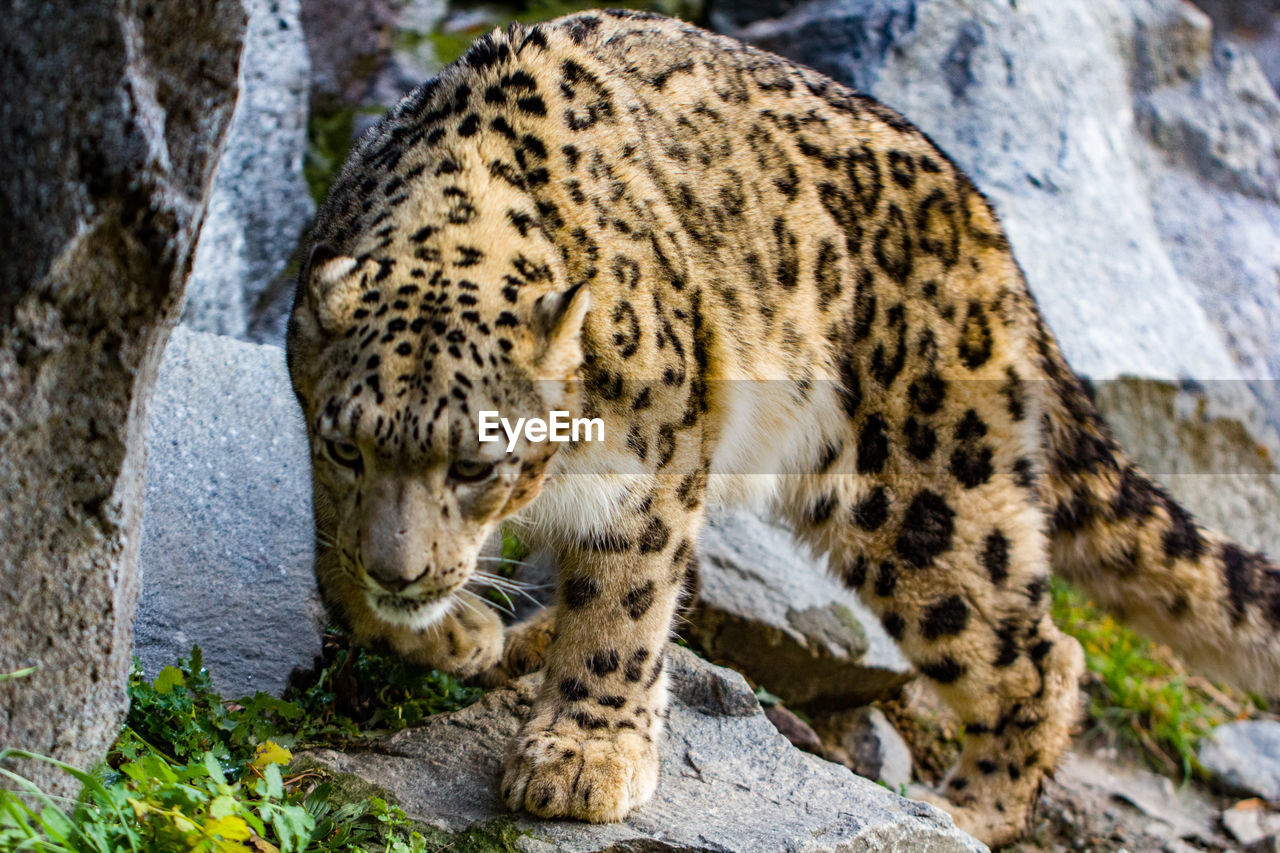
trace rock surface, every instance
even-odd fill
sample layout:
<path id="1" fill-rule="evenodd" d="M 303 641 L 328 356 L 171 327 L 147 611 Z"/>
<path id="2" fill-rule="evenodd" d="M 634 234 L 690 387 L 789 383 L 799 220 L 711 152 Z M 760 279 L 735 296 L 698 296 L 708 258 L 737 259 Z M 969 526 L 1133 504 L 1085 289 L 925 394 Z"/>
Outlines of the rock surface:
<path id="1" fill-rule="evenodd" d="M 813 728 L 796 714 L 780 704 L 763 706 L 763 713 L 777 731 L 781 734 L 796 748 L 821 756 L 823 752 L 823 746 L 820 738 Z"/>
<path id="2" fill-rule="evenodd" d="M 1119 853 L 1123 851 L 1148 851 L 1164 853 L 1193 853 L 1197 851 L 1231 851 L 1239 849 L 1217 829 L 1218 808 L 1216 803 L 1193 785 L 1181 785 L 1103 751 L 1098 754 L 1066 754 L 1053 778 L 1046 781 L 1038 811 L 1038 819 L 1027 839 L 1009 849 L 1008 853 L 1056 853 L 1063 850 L 1087 850 L 1096 853 Z"/>
<path id="3" fill-rule="evenodd" d="M 699 544 L 701 586 L 698 606 L 690 613 L 688 633 L 711 658 L 737 668 L 792 706 L 848 707 L 885 696 L 911 677 L 912 668 L 878 622 L 854 595 L 825 573 L 822 562 L 813 559 L 792 539 L 790 531 L 744 509 L 713 512 Z"/>
<path id="4" fill-rule="evenodd" d="M 199 645 L 218 691 L 230 699 L 263 690 L 280 696 L 293 669 L 310 667 L 321 651 L 321 613 L 314 580 L 309 452 L 302 416 L 291 394 L 282 350 L 179 328 L 174 332 L 161 364 L 153 406 L 141 551 L 142 591 L 135 628 L 135 650 L 150 677 Z"/>
<path id="5" fill-rule="evenodd" d="M 1280 836 L 1280 814 L 1269 808 L 1264 801 L 1255 798 L 1242 801 L 1223 811 L 1221 818 L 1223 826 L 1235 840 L 1244 845 L 1251 846 Z"/>
<path id="6" fill-rule="evenodd" d="M 912 757 L 909 747 L 901 735 L 878 708 L 863 707 L 829 715 L 822 720 L 820 727 L 834 747 L 828 757 L 849 767 L 860 776 L 882 782 L 893 791 L 912 782 Z"/>
<path id="7" fill-rule="evenodd" d="M 662 776 L 655 799 L 622 823 L 601 825 L 509 818 L 525 835 L 519 849 L 537 853 L 588 851 L 771 851 L 804 853 L 907 850 L 923 853 L 985 850 L 983 846 L 954 828 L 948 816 L 930 806 L 904 799 L 833 764 L 794 749 L 772 728 L 741 676 L 706 663 L 674 645 L 668 652 L 673 700 L 662 752 Z M 424 726 L 395 734 L 371 751 L 345 754 L 319 750 L 304 757 L 337 772 L 353 774 L 393 794 L 410 817 L 456 834 L 503 816 L 495 787 L 507 741 L 516 731 L 518 710 L 533 698 L 537 675 L 491 693 L 468 709 L 428 720 Z"/>
<path id="8" fill-rule="evenodd" d="M 301 0 L 300 15 L 310 55 L 313 107 L 324 110 L 338 104 L 356 106 L 362 103 L 368 89 L 370 76 L 386 59 L 390 46 L 390 29 L 404 0 Z"/>
<path id="9" fill-rule="evenodd" d="M 1217 32 L 1241 43 L 1254 53 L 1274 87 L 1280 92 L 1280 0 L 1195 0 L 1196 4 L 1210 16 Z"/>
<path id="10" fill-rule="evenodd" d="M 214 167 L 235 101 L 244 12 L 233 0 L 195 0 L 183 4 L 124 3 L 113 0 L 17 0 L 6 5 L 4 46 L 0 53 L 0 145 L 6 164 L 0 187 L 0 458 L 0 674 L 35 666 L 34 674 L 0 682 L 0 744 L 47 754 L 83 767 L 100 760 L 120 729 L 130 657 L 148 408 L 160 355 L 177 314 Z M 79 784 L 44 763 L 20 768 L 49 794 L 72 794 Z"/>
<path id="11" fill-rule="evenodd" d="M 267 318 L 255 316 L 255 304 L 293 256 L 302 232 L 314 214 L 314 205 L 303 177 L 303 157 L 306 150 L 310 65 L 299 17 L 299 0 L 244 0 L 249 13 L 241 71 L 243 89 L 232 118 L 196 254 L 183 315 L 183 324 L 201 331 L 245 337 L 252 321 L 269 328 L 267 335 L 278 342 L 283 340 L 283 311 L 278 308 Z"/>
<path id="12" fill-rule="evenodd" d="M 1255 795 L 1274 802 L 1280 802 L 1280 723 L 1272 720 L 1254 720 L 1229 723 L 1216 728 L 1201 745 L 1198 754 L 1199 761 L 1224 787 Z"/>

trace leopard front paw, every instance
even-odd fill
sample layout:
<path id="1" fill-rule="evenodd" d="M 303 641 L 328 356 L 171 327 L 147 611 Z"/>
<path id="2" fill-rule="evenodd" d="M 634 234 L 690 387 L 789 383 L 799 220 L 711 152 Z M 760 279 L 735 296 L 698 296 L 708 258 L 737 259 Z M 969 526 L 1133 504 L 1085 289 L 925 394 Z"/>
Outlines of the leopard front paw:
<path id="1" fill-rule="evenodd" d="M 1005 806 L 1003 810 L 986 809 L 973 805 L 961 805 L 922 785 L 913 784 L 908 787 L 906 794 L 908 798 L 926 802 L 948 813 L 958 828 L 981 841 L 993 850 L 1014 843 L 1024 835 L 1028 829 L 1034 814 L 1034 803 L 1017 804 L 1012 808 Z"/>
<path id="2" fill-rule="evenodd" d="M 421 665 L 433 667 L 461 678 L 469 678 L 494 668 L 502 658 L 503 646 L 503 625 L 497 613 L 482 603 L 473 601 L 456 606 L 454 611 L 426 630 L 414 632 L 398 631 L 389 638 L 396 651 L 408 661 Z"/>
<path id="3" fill-rule="evenodd" d="M 555 607 L 549 607 L 538 612 L 528 619 L 507 628 L 504 638 L 504 647 L 498 664 L 484 674 L 484 682 L 489 686 L 499 686 L 523 675 L 543 669 L 554 637 Z"/>
<path id="4" fill-rule="evenodd" d="M 523 810 L 542 818 L 574 818 L 591 822 L 616 822 L 650 799 L 657 787 L 659 764 L 657 750 L 651 738 L 633 729 L 603 734 L 579 730 L 572 726 L 553 726 L 545 730 L 523 732 L 513 743 L 506 760 L 501 795 L 508 808 L 514 811 Z"/>

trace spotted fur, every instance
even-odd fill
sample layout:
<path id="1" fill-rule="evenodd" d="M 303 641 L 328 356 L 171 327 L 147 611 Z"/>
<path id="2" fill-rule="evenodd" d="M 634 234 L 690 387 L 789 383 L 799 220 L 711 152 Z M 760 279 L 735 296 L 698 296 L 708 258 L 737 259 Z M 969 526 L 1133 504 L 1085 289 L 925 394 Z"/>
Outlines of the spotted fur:
<path id="1" fill-rule="evenodd" d="M 617 821 L 654 793 L 664 700 L 663 651 L 708 504 L 754 498 L 769 501 L 863 599 L 966 723 L 965 751 L 941 791 L 962 825 L 993 845 L 1019 835 L 1076 716 L 1081 652 L 1046 616 L 1051 566 L 1198 664 L 1263 693 L 1280 694 L 1280 586 L 1275 565 L 1205 530 L 1122 455 L 1044 325 L 990 205 L 924 134 L 886 107 L 784 60 L 660 16 L 598 11 L 491 35 L 404 101 L 357 145 L 321 212 L 290 325 L 288 361 L 313 444 L 319 580 L 330 605 L 362 642 L 388 641 L 405 654 L 465 673 L 547 668 L 541 696 L 511 749 L 501 787 L 505 802 L 541 816 Z M 504 655 L 496 617 L 465 592 L 482 543 L 504 519 L 561 554 L 559 606 L 514 632 Z M 560 409 L 605 420 L 605 441 L 565 445 L 521 441 L 513 451 L 477 441 L 476 415 L 488 408 L 514 419 Z"/>

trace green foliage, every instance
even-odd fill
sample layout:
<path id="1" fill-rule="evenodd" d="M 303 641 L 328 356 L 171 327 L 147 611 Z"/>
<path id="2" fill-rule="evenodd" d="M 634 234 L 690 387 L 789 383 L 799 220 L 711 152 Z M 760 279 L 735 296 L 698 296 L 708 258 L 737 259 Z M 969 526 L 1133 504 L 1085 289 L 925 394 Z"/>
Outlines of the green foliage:
<path id="1" fill-rule="evenodd" d="M 31 675 L 36 671 L 36 667 L 29 667 L 6 673 L 0 673 L 0 681 L 25 677 Z"/>
<path id="2" fill-rule="evenodd" d="M 290 699 L 302 713 L 295 731 L 299 738 L 307 742 L 340 744 L 347 739 L 398 730 L 418 723 L 430 715 L 456 710 L 470 704 L 482 695 L 482 689 L 466 686 L 449 675 L 409 664 L 395 657 L 349 646 L 342 635 L 330 629 L 325 636 L 322 664 L 311 684 L 291 692 Z"/>
<path id="3" fill-rule="evenodd" d="M 1082 593 L 1056 579 L 1052 587 L 1054 619 L 1063 631 L 1077 638 L 1084 649 L 1088 673 L 1086 688 L 1090 697 L 1088 713 L 1095 730 L 1134 748 L 1155 770 L 1187 778 L 1200 769 L 1194 756 L 1199 740 L 1217 725 L 1247 715 L 1260 706 L 1252 699 L 1188 673 L 1168 650 L 1149 641 L 1125 627 L 1091 603 Z"/>
<path id="4" fill-rule="evenodd" d="M 441 673 L 409 666 L 395 659 L 348 647 L 335 632 L 326 636 L 324 660 L 311 682 L 282 701 L 263 693 L 226 703 L 214 690 L 197 648 L 175 667 L 166 667 L 149 683 L 136 666 L 127 686 L 131 703 L 125 727 L 99 774 L 89 774 L 50 759 L 15 751 L 0 752 L 0 758 L 51 762 L 84 783 L 83 796 L 68 809 L 14 771 L 0 769 L 13 791 L 0 790 L 0 850 L 75 853 L 134 851 L 141 853 L 345 853 L 374 850 L 390 853 L 421 853 L 436 849 L 398 808 L 373 795 L 343 803 L 323 773 L 314 768 L 288 776 L 280 769 L 293 758 L 288 746 L 343 743 L 405 727 L 431 714 L 456 709 L 474 701 L 482 692 Z M 492 845 L 478 849 L 507 849 Z"/>
<path id="5" fill-rule="evenodd" d="M 313 111 L 308 124 L 308 143 L 303 165 L 303 173 L 310 192 L 317 205 L 323 202 L 340 171 L 352 142 L 356 114 L 353 110 L 339 107 Z"/>
<path id="6" fill-rule="evenodd" d="M 19 774 L 1 770 L 27 797 L 0 790 L 0 849 L 52 851 L 173 851 L 177 853 L 224 853 L 273 850 L 282 853 L 299 853 L 331 849 L 312 844 L 316 823 L 301 803 L 289 801 L 279 763 L 291 756 L 285 750 L 245 765 L 248 770 L 240 781 L 231 781 L 213 752 L 199 759 L 177 764 L 149 749 L 125 731 L 123 752 L 132 755 L 104 780 L 52 761 L 84 783 L 86 790 L 70 815 Z M 50 761 L 31 754 L 9 751 L 0 756 Z"/>

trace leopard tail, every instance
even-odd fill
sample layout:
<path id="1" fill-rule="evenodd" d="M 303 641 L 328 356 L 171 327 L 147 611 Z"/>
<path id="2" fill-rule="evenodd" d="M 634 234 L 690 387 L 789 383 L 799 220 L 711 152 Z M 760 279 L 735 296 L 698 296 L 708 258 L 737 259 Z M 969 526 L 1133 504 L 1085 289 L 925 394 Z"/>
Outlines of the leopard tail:
<path id="1" fill-rule="evenodd" d="M 1045 469 L 1037 484 L 1049 519 L 1051 559 L 1055 573 L 1085 590 L 1100 605 L 1152 639 L 1170 646 L 1184 661 L 1201 672 L 1272 699 L 1280 695 L 1280 570 L 1274 561 L 1198 524 L 1165 490 L 1127 458 L 1096 409 L 1083 383 L 1071 372 L 1051 338 L 1043 333 L 1038 342 L 1045 381 L 1043 446 Z"/>

